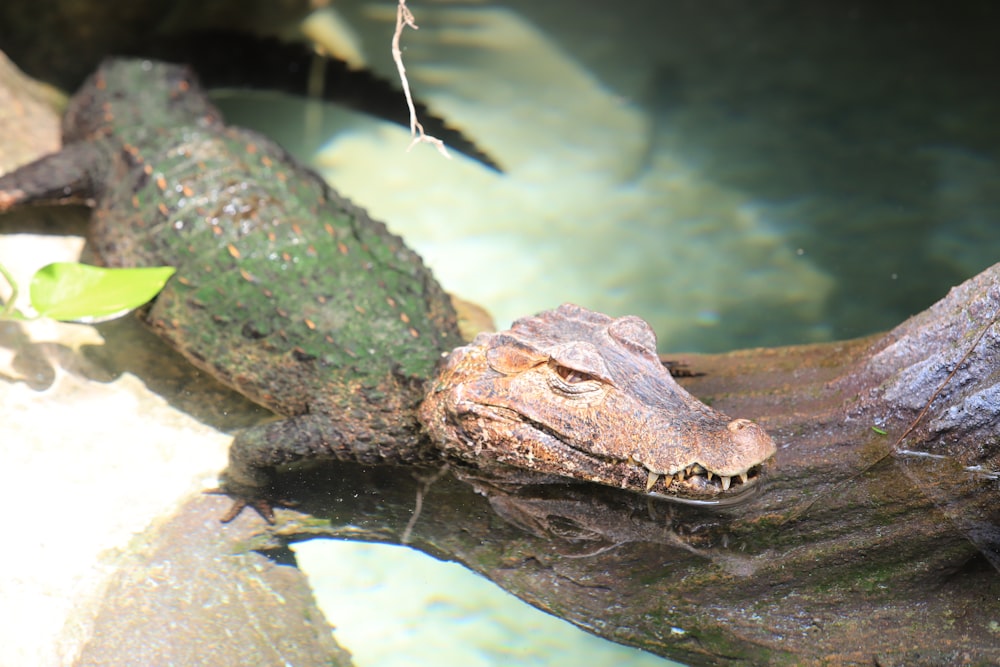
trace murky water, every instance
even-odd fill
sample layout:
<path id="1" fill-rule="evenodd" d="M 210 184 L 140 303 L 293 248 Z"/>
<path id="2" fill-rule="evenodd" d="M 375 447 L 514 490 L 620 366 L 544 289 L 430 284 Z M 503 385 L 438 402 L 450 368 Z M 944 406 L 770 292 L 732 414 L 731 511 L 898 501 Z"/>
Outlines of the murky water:
<path id="1" fill-rule="evenodd" d="M 408 70 L 421 95 L 506 167 L 505 175 L 492 174 L 461 158 L 446 162 L 426 146 L 406 153 L 406 134 L 356 115 L 327 114 L 326 142 L 314 154 L 302 105 L 272 100 L 223 104 L 233 121 L 262 127 L 312 159 L 339 189 L 388 222 L 427 258 L 446 287 L 487 306 L 501 324 L 569 300 L 614 314 L 641 314 L 659 332 L 661 349 L 707 351 L 841 339 L 890 328 L 1000 258 L 1000 133 L 996 131 L 1000 102 L 994 80 L 1000 49 L 988 32 L 990 5 L 968 3 L 957 9 L 924 9 L 909 2 L 875 9 L 864 3 L 633 1 L 611 5 L 555 2 L 414 5 L 422 31 L 405 35 Z M 569 635 L 547 653 L 538 647 L 497 656 L 488 647 L 466 664 L 600 664 L 589 639 Z M 337 3 L 358 34 L 371 63 L 389 75 L 387 4 Z M 431 623 L 431 607 L 444 610 L 442 626 L 453 630 L 502 605 L 492 598 L 476 607 L 475 580 L 444 598 L 442 592 L 412 617 Z M 374 547 L 321 545 L 324 555 L 308 562 L 342 561 L 358 550 L 370 565 Z M 479 633 L 499 646 L 526 639 L 523 630 L 496 631 L 488 621 Z M 383 582 L 330 583 L 336 591 L 389 587 Z M 621 652 L 615 664 L 655 664 L 661 661 Z M 415 566 L 396 563 L 394 555 L 385 560 L 387 571 Z M 406 664 L 416 664 L 417 654 L 406 648 Z M 358 642 L 344 635 L 345 644 L 360 652 Z M 377 592 L 368 604 L 384 609 Z M 524 610 L 496 613 L 519 619 Z"/>

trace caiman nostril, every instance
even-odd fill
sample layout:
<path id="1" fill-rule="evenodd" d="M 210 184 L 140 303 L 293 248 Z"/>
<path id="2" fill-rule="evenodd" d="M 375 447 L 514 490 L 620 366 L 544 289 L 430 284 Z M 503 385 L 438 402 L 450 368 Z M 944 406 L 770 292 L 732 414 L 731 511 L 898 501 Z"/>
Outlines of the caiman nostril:
<path id="1" fill-rule="evenodd" d="M 735 433 L 754 423 L 747 419 L 743 418 L 739 418 L 733 420 L 727 424 L 728 430 Z"/>

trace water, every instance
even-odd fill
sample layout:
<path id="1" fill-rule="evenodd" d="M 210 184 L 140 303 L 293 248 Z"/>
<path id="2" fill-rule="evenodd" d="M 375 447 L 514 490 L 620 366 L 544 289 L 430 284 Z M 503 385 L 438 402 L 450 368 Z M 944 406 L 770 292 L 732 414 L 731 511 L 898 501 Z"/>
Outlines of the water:
<path id="1" fill-rule="evenodd" d="M 664 667 L 675 663 L 600 639 L 524 603 L 458 564 L 441 562 L 406 547 L 348 542 L 313 541 L 295 546 L 298 561 L 313 586 L 320 606 L 335 627 L 334 638 L 350 650 L 358 667 L 431 667 L 445 665 L 488 667 L 496 665 L 517 665 L 521 667 L 615 667 Z"/>
<path id="2" fill-rule="evenodd" d="M 944 10 L 907 3 L 825 3 L 632 0 L 611 5 L 514 1 L 503 3 L 415 3 L 420 31 L 404 36 L 409 73 L 421 96 L 507 166 L 506 175 L 494 175 L 460 158 L 447 162 L 425 146 L 405 154 L 406 134 L 359 116 L 339 114 L 325 120 L 337 129 L 313 155 L 301 106 L 270 100 L 225 107 L 233 121 L 262 127 L 313 159 L 339 190 L 366 206 L 425 255 L 446 288 L 489 307 L 500 325 L 568 300 L 615 315 L 637 313 L 654 324 L 664 350 L 708 351 L 842 339 L 887 329 L 941 297 L 949 287 L 996 262 L 1000 243 L 1000 133 L 995 129 L 1000 105 L 994 79 L 1000 51 L 988 30 L 994 9 L 987 3 L 966 3 Z M 392 574 L 426 566 L 424 557 L 403 550 L 381 557 L 368 545 L 308 545 L 299 553 L 308 572 L 320 562 L 348 564 L 355 553 L 380 574 L 351 583 L 316 574 L 320 595 L 344 600 L 349 591 L 378 588 L 364 604 L 382 622 L 394 600 L 434 598 L 404 621 L 429 633 L 453 632 L 492 609 L 506 609 L 475 626 L 483 648 L 460 664 L 583 664 L 571 646 L 601 651 L 566 627 L 543 632 L 556 646 L 546 655 L 541 642 L 504 654 L 497 649 L 523 639 L 520 602 L 508 607 L 501 593 L 479 591 L 480 579 L 437 572 L 421 575 L 455 595 L 417 593 Z M 387 73 L 391 3 L 337 3 L 370 62 Z M 400 650 L 362 659 L 365 629 L 346 629 L 364 613 L 327 609 L 362 666 L 390 665 Z M 618 655 L 616 664 L 643 665 L 661 661 L 627 652 Z M 418 664 L 416 653 L 405 647 L 408 664 Z"/>

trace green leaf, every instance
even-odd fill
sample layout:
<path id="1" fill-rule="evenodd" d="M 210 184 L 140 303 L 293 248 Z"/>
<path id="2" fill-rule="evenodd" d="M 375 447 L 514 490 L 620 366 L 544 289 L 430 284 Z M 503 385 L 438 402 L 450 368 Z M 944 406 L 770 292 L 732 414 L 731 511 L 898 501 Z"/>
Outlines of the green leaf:
<path id="1" fill-rule="evenodd" d="M 156 296 L 176 269 L 172 267 L 128 268 L 111 269 L 76 263 L 53 263 L 42 268 L 33 276 L 30 288 L 31 303 L 40 316 L 67 321 L 95 322 L 112 319 L 144 304 Z"/>
<path id="2" fill-rule="evenodd" d="M 871 429 L 876 433 L 880 435 L 887 435 L 887 431 L 881 428 L 872 425 Z"/>

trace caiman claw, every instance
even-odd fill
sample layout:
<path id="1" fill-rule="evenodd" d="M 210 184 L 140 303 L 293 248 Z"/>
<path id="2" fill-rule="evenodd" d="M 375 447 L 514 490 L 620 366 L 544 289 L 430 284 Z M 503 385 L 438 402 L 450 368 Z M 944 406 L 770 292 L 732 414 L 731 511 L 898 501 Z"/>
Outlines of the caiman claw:
<path id="1" fill-rule="evenodd" d="M 274 507 L 294 507 L 296 502 L 285 499 L 277 500 L 273 494 L 265 493 L 265 489 L 236 484 L 224 478 L 220 482 L 220 486 L 206 491 L 203 493 L 217 495 L 226 495 L 233 499 L 232 504 L 219 520 L 224 524 L 229 523 L 239 516 L 245 508 L 250 507 L 269 524 L 274 525 Z"/>

